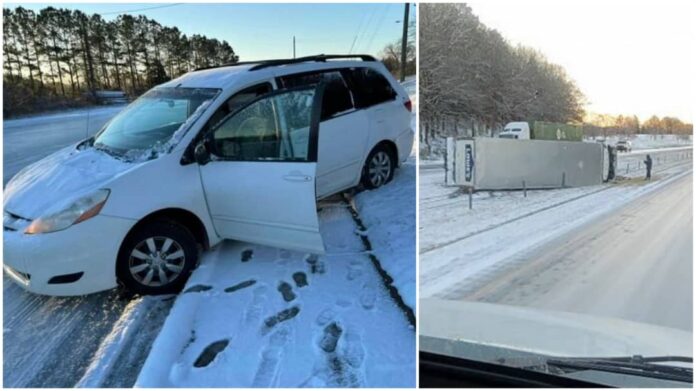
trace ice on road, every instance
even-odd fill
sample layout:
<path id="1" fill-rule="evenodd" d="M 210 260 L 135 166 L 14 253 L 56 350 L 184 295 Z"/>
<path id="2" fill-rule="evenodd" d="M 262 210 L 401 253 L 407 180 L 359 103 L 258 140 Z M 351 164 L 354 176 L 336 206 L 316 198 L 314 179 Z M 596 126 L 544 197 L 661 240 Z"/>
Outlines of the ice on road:
<path id="1" fill-rule="evenodd" d="M 98 356 L 100 349 L 108 335 L 115 334 L 114 325 L 132 309 L 127 300 L 120 299 L 115 291 L 104 292 L 83 297 L 52 297 L 36 295 L 25 291 L 7 278 L 3 279 L 3 384 L 7 387 L 74 387 L 87 372 L 92 362 L 107 358 Z M 108 371 L 112 377 L 104 380 L 103 385 L 118 387 L 131 387 L 135 380 L 132 368 L 142 365 L 150 345 L 156 335 L 171 303 L 151 298 L 150 313 L 142 319 L 146 325 L 123 346 L 113 351 L 112 364 Z"/>

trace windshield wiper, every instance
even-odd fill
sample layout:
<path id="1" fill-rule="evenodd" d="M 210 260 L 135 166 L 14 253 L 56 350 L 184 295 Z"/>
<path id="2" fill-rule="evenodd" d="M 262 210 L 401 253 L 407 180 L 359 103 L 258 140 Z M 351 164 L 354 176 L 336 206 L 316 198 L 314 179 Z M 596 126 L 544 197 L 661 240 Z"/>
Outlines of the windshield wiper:
<path id="1" fill-rule="evenodd" d="M 104 152 L 111 156 L 116 158 L 120 158 L 121 154 L 117 153 L 116 151 L 101 143 L 97 143 L 93 142 L 92 147 L 97 150 Z"/>
<path id="2" fill-rule="evenodd" d="M 645 357 L 638 355 L 627 357 L 589 358 L 558 358 L 545 360 L 547 365 L 563 369 L 588 370 L 593 370 L 639 376 L 689 383 L 693 383 L 693 368 L 661 364 L 656 363 L 678 362 L 685 363 L 693 363 L 692 357 L 676 356 L 663 356 Z"/>

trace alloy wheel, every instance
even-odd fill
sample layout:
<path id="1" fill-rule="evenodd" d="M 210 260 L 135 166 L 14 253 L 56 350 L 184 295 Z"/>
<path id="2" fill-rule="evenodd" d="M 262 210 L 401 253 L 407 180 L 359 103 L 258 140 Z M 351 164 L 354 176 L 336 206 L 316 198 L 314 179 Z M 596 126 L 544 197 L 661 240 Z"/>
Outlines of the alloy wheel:
<path id="1" fill-rule="evenodd" d="M 152 287 L 165 285 L 175 280 L 181 273 L 184 268 L 185 262 L 185 254 L 181 245 L 171 238 L 159 236 L 155 236 L 146 239 L 137 244 L 130 253 L 128 268 L 133 278 L 139 283 L 143 285 Z"/>
<path id="2" fill-rule="evenodd" d="M 389 156 L 386 152 L 382 151 L 378 151 L 373 157 L 370 162 L 368 168 L 368 173 L 371 184 L 375 187 L 379 187 L 388 181 L 391 174 L 392 167 L 391 166 L 391 160 Z"/>

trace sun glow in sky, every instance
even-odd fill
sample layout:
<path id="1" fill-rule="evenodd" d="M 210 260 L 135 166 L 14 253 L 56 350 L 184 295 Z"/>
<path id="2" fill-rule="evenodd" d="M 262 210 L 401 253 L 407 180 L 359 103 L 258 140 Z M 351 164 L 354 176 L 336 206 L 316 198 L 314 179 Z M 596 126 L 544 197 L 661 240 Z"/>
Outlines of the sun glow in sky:
<path id="1" fill-rule="evenodd" d="M 484 24 L 497 30 L 513 44 L 522 44 L 539 50 L 551 61 L 563 66 L 588 99 L 587 111 L 614 114 L 636 114 L 642 121 L 654 114 L 660 116 L 674 116 L 692 123 L 693 117 L 694 64 L 692 51 L 696 44 L 693 23 L 694 2 L 670 0 L 655 2 L 613 0 L 609 1 L 587 0 L 469 0 L 468 4 Z"/>

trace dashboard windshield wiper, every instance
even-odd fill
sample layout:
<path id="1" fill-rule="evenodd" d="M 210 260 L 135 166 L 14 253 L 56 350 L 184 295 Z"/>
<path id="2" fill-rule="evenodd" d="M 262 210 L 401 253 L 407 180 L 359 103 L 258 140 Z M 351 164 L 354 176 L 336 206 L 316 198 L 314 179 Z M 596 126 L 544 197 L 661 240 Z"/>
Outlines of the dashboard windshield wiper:
<path id="1" fill-rule="evenodd" d="M 587 358 L 557 358 L 545 360 L 547 365 L 563 369 L 588 370 L 593 370 L 654 378 L 689 383 L 693 383 L 693 368 L 662 364 L 670 362 L 693 363 L 693 358 L 681 356 L 663 356 L 645 357 L 638 355 L 627 357 Z"/>

